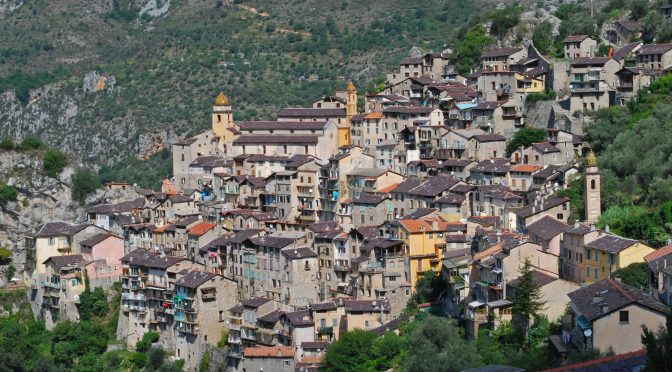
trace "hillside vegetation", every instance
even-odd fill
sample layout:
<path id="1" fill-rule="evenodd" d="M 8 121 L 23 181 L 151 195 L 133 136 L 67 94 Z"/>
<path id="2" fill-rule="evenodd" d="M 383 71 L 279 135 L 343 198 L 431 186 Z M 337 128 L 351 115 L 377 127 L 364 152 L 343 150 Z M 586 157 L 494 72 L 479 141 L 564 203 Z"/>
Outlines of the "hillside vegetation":
<path id="1" fill-rule="evenodd" d="M 155 17 L 143 10 L 148 1 L 118 0 L 111 1 L 53 0 L 22 1 L 22 6 L 0 18 L 0 91 L 15 91 L 16 97 L 0 96 L 0 137 L 18 137 L 27 132 L 35 133 L 51 145 L 61 147 L 89 162 L 111 166 L 119 161 L 131 165 L 130 159 L 140 154 L 149 156 L 177 136 L 197 134 L 209 126 L 211 102 L 216 93 L 223 89 L 233 100 L 235 120 L 271 118 L 279 108 L 309 104 L 316 98 L 344 87 L 347 80 L 354 80 L 361 90 L 375 78 L 381 76 L 415 45 L 425 50 L 441 51 L 457 28 L 465 23 L 478 8 L 476 3 L 463 0 L 431 1 L 417 3 L 401 1 L 294 1 L 290 8 L 285 1 L 212 1 L 180 0 L 161 1 L 163 12 Z M 93 70 L 113 79 L 98 92 L 84 92 L 83 75 Z M 31 94 L 30 90 L 50 83 L 56 84 Z"/>

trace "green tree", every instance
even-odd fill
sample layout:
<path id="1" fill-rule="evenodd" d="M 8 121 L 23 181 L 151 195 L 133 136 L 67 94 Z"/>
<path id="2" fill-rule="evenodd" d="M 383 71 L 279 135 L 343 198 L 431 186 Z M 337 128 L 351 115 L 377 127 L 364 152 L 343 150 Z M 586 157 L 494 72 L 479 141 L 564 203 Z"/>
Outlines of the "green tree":
<path id="1" fill-rule="evenodd" d="M 546 19 L 535 26 L 532 38 L 534 46 L 538 49 L 540 53 L 544 54 L 548 54 L 553 46 L 554 41 L 553 30 L 553 26 L 551 22 Z"/>
<path id="2" fill-rule="evenodd" d="M 516 320 L 514 323 L 516 330 L 521 337 L 525 337 L 529 328 L 530 318 L 538 315 L 538 312 L 544 309 L 545 303 L 542 298 L 541 288 L 534 278 L 532 265 L 528 258 L 526 258 L 520 271 L 520 276 L 514 292 L 511 297 L 512 307 L 512 313 Z"/>
<path id="3" fill-rule="evenodd" d="M 0 247 L 0 264 L 4 265 L 10 263 L 13 255 L 11 250 L 5 247 Z"/>
<path id="4" fill-rule="evenodd" d="M 199 367 L 199 372 L 207 372 L 209 371 L 210 361 L 210 355 L 209 351 L 206 351 L 203 356 L 200 362 Z"/>
<path id="5" fill-rule="evenodd" d="M 91 291 L 88 287 L 80 296 L 80 303 L 78 306 L 79 315 L 81 320 L 91 320 L 95 317 L 101 318 L 108 314 L 109 306 L 106 293 L 102 288 L 98 287 Z"/>
<path id="6" fill-rule="evenodd" d="M 647 263 L 643 262 L 636 262 L 638 263 L 633 263 L 623 268 L 617 270 L 612 273 L 612 278 L 620 277 L 622 282 L 627 284 L 633 287 L 642 289 L 646 290 L 649 285 L 649 274 L 648 267 Z"/>
<path id="7" fill-rule="evenodd" d="M 95 176 L 89 169 L 79 169 L 72 177 L 72 198 L 82 204 L 85 202 L 86 197 L 95 192 L 99 185 Z"/>
<path id="8" fill-rule="evenodd" d="M 519 23 L 523 7 L 518 6 L 511 6 L 493 12 L 490 16 L 491 24 L 490 33 L 501 38 L 516 27 Z"/>
<path id="9" fill-rule="evenodd" d="M 672 313 L 668 313 L 666 320 L 666 327 L 660 327 L 657 331 L 648 329 L 645 325 L 643 328 L 642 343 L 645 347 L 646 351 L 646 371 L 654 372 L 655 371 L 672 371 Z"/>
<path id="10" fill-rule="evenodd" d="M 649 12 L 651 6 L 648 0 L 631 0 L 628 7 L 630 11 L 630 18 L 634 20 L 639 20 L 645 17 Z"/>
<path id="11" fill-rule="evenodd" d="M 7 185 L 1 182 L 0 183 L 0 204 L 4 204 L 11 201 L 16 201 L 16 200 L 18 196 L 18 192 L 13 186 Z"/>
<path id="12" fill-rule="evenodd" d="M 143 353 L 148 351 L 151 347 L 152 344 L 159 341 L 160 335 L 159 333 L 153 332 L 148 332 L 143 335 L 143 336 L 141 340 L 136 344 L 136 351 Z"/>
<path id="13" fill-rule="evenodd" d="M 109 336 L 103 324 L 98 322 L 81 321 L 77 323 L 66 321 L 57 324 L 52 332 L 51 341 L 51 351 L 55 362 L 60 365 L 67 367 L 71 367 L 76 359 L 90 353 L 101 355 L 105 351 Z"/>
<path id="14" fill-rule="evenodd" d="M 48 149 L 43 158 L 43 168 L 47 176 L 52 178 L 56 178 L 63 170 L 67 164 L 68 160 L 67 156 L 62 152 L 56 149 Z"/>
<path id="15" fill-rule="evenodd" d="M 529 127 L 524 127 L 514 133 L 513 137 L 511 139 L 507 144 L 506 149 L 506 156 L 510 157 L 512 153 L 521 147 L 526 147 L 533 143 L 538 142 L 543 142 L 546 138 L 546 131 L 542 129 L 533 128 Z"/>
<path id="16" fill-rule="evenodd" d="M 323 367 L 324 371 L 340 371 L 344 372 L 353 371 L 360 371 L 367 362 L 372 359 L 372 347 L 377 336 L 371 332 L 357 329 L 343 334 L 337 341 L 330 345 L 324 358 Z"/>
<path id="17" fill-rule="evenodd" d="M 165 356 L 165 351 L 160 348 L 151 348 L 148 353 L 148 368 L 155 370 L 159 370 L 163 363 Z M 209 353 L 206 352 L 201 362 L 201 366 L 203 366 L 203 360 L 209 360 Z M 199 368 L 200 371 L 208 371 L 207 367 L 205 370 Z M 206 362 L 206 366 L 207 366 L 209 362 Z"/>
<path id="18" fill-rule="evenodd" d="M 482 364 L 480 358 L 472 344 L 467 343 L 460 335 L 458 330 L 453 321 L 446 318 L 441 318 L 429 315 L 419 323 L 410 335 L 411 349 L 406 359 L 405 370 L 411 372 L 438 371 L 459 371 Z"/>
<path id="19" fill-rule="evenodd" d="M 382 336 L 375 339 L 372 346 L 372 358 L 367 365 L 367 370 L 383 371 L 400 367 L 405 359 L 410 349 L 410 345 L 407 337 L 403 336 L 400 336 L 393 332 L 389 332 Z"/>
<path id="20" fill-rule="evenodd" d="M 485 48 L 493 43 L 493 39 L 486 35 L 485 29 L 479 24 L 466 32 L 463 38 L 460 38 L 456 41 L 453 52 L 453 56 L 458 62 L 458 69 L 460 73 L 465 75 L 469 73 L 470 70 L 480 62 L 483 50 Z"/>

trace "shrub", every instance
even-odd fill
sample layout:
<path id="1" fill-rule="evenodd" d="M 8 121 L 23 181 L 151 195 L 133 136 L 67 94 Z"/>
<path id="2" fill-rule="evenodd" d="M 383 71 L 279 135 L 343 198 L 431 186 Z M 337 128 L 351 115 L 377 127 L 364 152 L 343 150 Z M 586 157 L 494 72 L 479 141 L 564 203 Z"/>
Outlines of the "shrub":
<path id="1" fill-rule="evenodd" d="M 10 139 L 2 139 L 4 140 L 0 141 L 0 150 L 5 150 L 10 151 L 15 149 L 15 145 L 13 141 Z"/>
<path id="2" fill-rule="evenodd" d="M 136 351 L 144 353 L 144 352 L 148 351 L 153 343 L 158 341 L 160 337 L 159 333 L 153 332 L 149 332 L 144 334 L 141 340 L 137 343 L 136 347 Z"/>
<path id="3" fill-rule="evenodd" d="M 5 247 L 0 247 L 0 264 L 6 264 L 10 262 L 11 262 L 12 256 L 12 251 Z"/>
<path id="4" fill-rule="evenodd" d="M 55 149 L 49 149 L 44 156 L 43 161 L 43 168 L 47 176 L 53 178 L 57 178 L 58 176 L 63 170 L 67 164 L 68 159 L 64 153 L 59 150 Z"/>
<path id="5" fill-rule="evenodd" d="M 78 202 L 83 204 L 87 196 L 93 193 L 98 187 L 98 183 L 94 174 L 90 170 L 86 169 L 80 169 L 73 175 L 72 180 L 72 198 Z"/>
<path id="6" fill-rule="evenodd" d="M 18 195 L 18 191 L 12 186 L 1 183 L 0 184 L 0 204 L 3 204 L 11 201 L 15 201 L 17 199 Z"/>
<path id="7" fill-rule="evenodd" d="M 555 91 L 551 90 L 547 90 L 541 93 L 532 93 L 527 96 L 527 101 L 531 102 L 544 101 L 554 100 L 555 99 L 557 95 Z"/>
<path id="8" fill-rule="evenodd" d="M 21 143 L 18 147 L 18 149 L 25 150 L 44 148 L 44 144 L 40 138 L 34 135 L 30 134 L 26 135 Z"/>

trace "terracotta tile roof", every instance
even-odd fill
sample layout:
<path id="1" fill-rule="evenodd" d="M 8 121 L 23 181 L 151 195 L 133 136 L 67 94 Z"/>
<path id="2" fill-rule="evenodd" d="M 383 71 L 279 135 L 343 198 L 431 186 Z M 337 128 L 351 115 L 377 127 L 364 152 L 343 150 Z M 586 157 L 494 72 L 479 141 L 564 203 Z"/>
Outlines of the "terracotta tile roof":
<path id="1" fill-rule="evenodd" d="M 532 173 L 543 168 L 542 166 L 526 165 L 521 164 L 515 166 L 510 169 L 510 171 L 514 172 L 527 173 Z"/>
<path id="2" fill-rule="evenodd" d="M 495 254 L 501 251 L 504 245 L 503 243 L 499 243 L 483 251 L 476 253 L 473 258 L 475 261 L 480 260 Z"/>
<path id="3" fill-rule="evenodd" d="M 244 350 L 244 357 L 247 358 L 294 358 L 294 352 L 292 347 L 286 346 L 272 346 L 268 347 L 264 346 L 258 346 L 254 347 L 249 347 Z"/>
<path id="4" fill-rule="evenodd" d="M 389 193 L 393 191 L 400 183 L 396 183 L 389 186 L 379 190 L 380 193 Z"/>
<path id="5" fill-rule="evenodd" d="M 650 262 L 662 257 L 672 254 L 672 244 L 660 248 L 655 251 L 645 256 L 644 259 L 646 262 Z M 672 261 L 670 263 L 672 266 Z"/>
<path id="6" fill-rule="evenodd" d="M 372 113 L 365 114 L 364 119 L 382 119 L 383 117 L 383 116 L 382 112 L 370 112 Z"/>
<path id="7" fill-rule="evenodd" d="M 203 222 L 194 226 L 190 229 L 188 231 L 188 235 L 191 236 L 201 236 L 215 227 L 216 225 L 215 223 L 211 223 Z"/>
<path id="8" fill-rule="evenodd" d="M 646 349 L 622 354 L 608 356 L 587 361 L 568 365 L 552 369 L 545 370 L 545 372 L 560 372 L 571 371 L 582 372 L 595 371 L 606 372 L 629 371 L 642 371 L 646 365 Z"/>
<path id="9" fill-rule="evenodd" d="M 403 219 L 398 221 L 405 229 L 411 233 L 424 232 L 422 231 L 431 232 L 441 232 L 446 231 L 450 229 L 454 229 L 455 224 L 444 221 L 437 219 L 418 219 L 420 220 Z M 436 224 L 436 228 L 434 227 L 434 223 Z M 458 225 L 464 226 L 462 223 Z"/>

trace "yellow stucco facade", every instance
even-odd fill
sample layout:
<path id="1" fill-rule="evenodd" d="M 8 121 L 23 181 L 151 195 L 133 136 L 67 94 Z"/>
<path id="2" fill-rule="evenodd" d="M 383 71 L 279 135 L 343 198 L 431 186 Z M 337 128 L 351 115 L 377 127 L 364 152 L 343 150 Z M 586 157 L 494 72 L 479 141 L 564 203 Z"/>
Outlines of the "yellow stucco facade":
<path id="1" fill-rule="evenodd" d="M 400 220 L 400 231 L 403 233 L 400 237 L 408 248 L 410 275 L 410 284 L 414 289 L 419 277 L 425 272 L 432 270 L 440 273 L 443 249 L 445 245 L 445 227 L 447 223 L 445 221 L 429 220 Z"/>
<path id="2" fill-rule="evenodd" d="M 585 270 L 584 275 L 585 279 L 585 283 L 590 284 L 609 278 L 611 273 L 617 270 L 628 266 L 633 263 L 644 262 L 644 257 L 656 250 L 640 242 L 637 242 L 632 245 L 611 256 L 609 253 L 595 249 L 590 249 L 586 247 L 584 253 Z"/>

